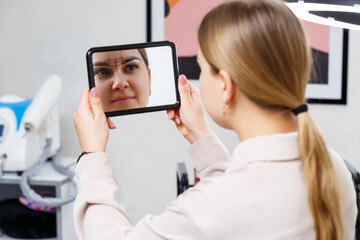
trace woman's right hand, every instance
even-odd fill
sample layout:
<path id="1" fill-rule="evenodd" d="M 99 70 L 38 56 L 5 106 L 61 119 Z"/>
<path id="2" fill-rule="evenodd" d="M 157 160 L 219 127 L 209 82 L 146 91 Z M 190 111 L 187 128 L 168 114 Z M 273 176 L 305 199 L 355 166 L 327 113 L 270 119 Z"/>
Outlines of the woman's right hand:
<path id="1" fill-rule="evenodd" d="M 181 102 L 181 106 L 177 109 L 173 109 L 167 111 L 169 119 L 175 122 L 177 128 L 180 132 L 191 144 L 204 137 L 208 135 L 211 131 L 207 121 L 205 117 L 204 110 L 198 89 L 197 89 L 190 83 L 189 83 L 184 75 L 180 75 L 178 81 L 178 87 L 180 95 Z"/>

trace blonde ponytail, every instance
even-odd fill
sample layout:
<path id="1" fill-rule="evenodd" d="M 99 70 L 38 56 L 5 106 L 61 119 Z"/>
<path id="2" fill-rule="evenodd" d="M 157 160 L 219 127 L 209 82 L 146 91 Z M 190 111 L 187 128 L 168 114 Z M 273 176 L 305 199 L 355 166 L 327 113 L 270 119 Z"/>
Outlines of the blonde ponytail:
<path id="1" fill-rule="evenodd" d="M 314 221 L 317 239 L 332 240 L 342 239 L 343 233 L 343 229 L 341 219 L 339 197 L 339 192 L 336 180 L 334 167 L 330 156 L 323 139 L 309 115 L 306 112 L 298 115 L 299 139 L 301 158 L 308 190 L 308 198 Z"/>
<path id="2" fill-rule="evenodd" d="M 216 73 L 222 69 L 227 71 L 236 85 L 247 97 L 265 108 L 282 111 L 296 108 L 305 103 L 305 90 L 310 75 L 312 59 L 306 35 L 301 24 L 294 14 L 289 10 L 281 0 L 239 0 L 223 3 L 208 13 L 201 23 L 198 34 L 200 48 L 205 58 Z M 314 225 L 317 240 L 342 239 L 343 233 L 342 220 L 340 212 L 339 194 L 334 167 L 329 153 L 322 137 L 307 112 L 298 115 L 299 142 L 302 163 L 308 191 L 308 198 L 314 221 Z"/>

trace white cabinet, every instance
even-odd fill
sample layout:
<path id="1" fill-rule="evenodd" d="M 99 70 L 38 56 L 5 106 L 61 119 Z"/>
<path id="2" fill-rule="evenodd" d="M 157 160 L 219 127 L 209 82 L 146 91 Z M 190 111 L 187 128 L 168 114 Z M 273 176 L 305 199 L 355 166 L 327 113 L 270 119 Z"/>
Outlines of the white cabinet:
<path id="1" fill-rule="evenodd" d="M 55 170 L 51 164 L 48 161 L 38 174 L 30 179 L 30 186 L 37 191 L 42 190 L 50 191 L 54 193 L 56 197 L 63 197 L 68 195 L 72 190 L 72 184 L 66 177 Z M 56 208 L 56 226 L 57 238 L 51 238 L 51 240 L 77 240 L 73 223 L 73 202 Z M 6 173 L 2 176 L 0 176 L 0 201 L 8 199 L 18 198 L 21 194 L 19 183 L 21 177 L 16 173 Z M 73 158 L 63 158 L 62 161 L 65 166 L 69 166 L 77 160 Z M 0 236 L 0 240 L 13 240 L 15 239 L 5 236 Z"/>

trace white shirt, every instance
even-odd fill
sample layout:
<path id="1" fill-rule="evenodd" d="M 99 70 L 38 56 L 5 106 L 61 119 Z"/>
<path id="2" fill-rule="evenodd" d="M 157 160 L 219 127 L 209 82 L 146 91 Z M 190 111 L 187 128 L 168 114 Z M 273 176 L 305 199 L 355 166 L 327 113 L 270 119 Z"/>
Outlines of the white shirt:
<path id="1" fill-rule="evenodd" d="M 315 239 L 315 233 L 312 216 L 307 197 L 307 190 L 299 157 L 298 133 L 291 133 L 261 136 L 242 141 L 235 149 L 231 163 L 229 153 L 213 133 L 191 145 L 189 150 L 201 179 L 200 183 L 184 192 L 158 216 L 146 216 L 134 226 L 130 222 L 124 207 L 115 200 L 117 187 L 110 159 L 105 153 L 94 153 L 83 156 L 77 167 L 75 179 L 78 183 L 78 195 L 75 202 L 74 213 L 75 226 L 79 239 L 98 239 L 102 240 L 115 239 L 142 239 L 146 240 L 165 239 L 210 239 L 228 240 L 235 239 Z M 335 168 L 340 188 L 340 200 L 344 231 L 344 239 L 353 239 L 355 232 L 355 224 L 357 212 L 354 187 L 350 174 L 341 158 L 332 150 L 331 154 Z"/>

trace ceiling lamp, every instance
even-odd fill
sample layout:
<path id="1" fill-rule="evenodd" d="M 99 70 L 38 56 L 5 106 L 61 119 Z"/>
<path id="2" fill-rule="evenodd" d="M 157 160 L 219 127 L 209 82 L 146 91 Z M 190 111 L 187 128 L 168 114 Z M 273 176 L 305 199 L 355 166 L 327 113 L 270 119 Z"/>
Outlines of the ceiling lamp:
<path id="1" fill-rule="evenodd" d="M 285 3 L 292 11 L 298 18 L 308 21 L 320 24 L 354 30 L 360 30 L 360 0 L 305 0 L 301 1 L 295 0 L 284 0 Z"/>

